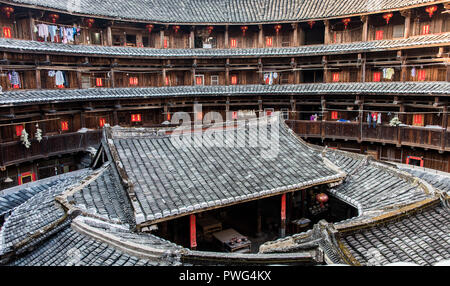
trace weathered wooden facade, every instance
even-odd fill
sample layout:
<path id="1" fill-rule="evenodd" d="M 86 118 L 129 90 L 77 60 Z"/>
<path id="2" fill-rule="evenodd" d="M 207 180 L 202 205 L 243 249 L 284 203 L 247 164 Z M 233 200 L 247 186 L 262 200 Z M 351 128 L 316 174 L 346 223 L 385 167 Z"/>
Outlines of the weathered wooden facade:
<path id="1" fill-rule="evenodd" d="M 0 25 L 0 84 L 3 90 L 0 99 L 0 179 L 12 177 L 31 172 L 36 176 L 35 161 L 73 154 L 99 144 L 100 130 L 105 124 L 128 126 L 159 126 L 177 111 L 192 112 L 194 104 L 202 104 L 203 112 L 216 111 L 226 118 L 227 112 L 252 111 L 256 114 L 271 111 L 282 111 L 292 129 L 305 138 L 333 147 L 370 154 L 379 159 L 406 162 L 412 158 L 421 158 L 423 166 L 450 171 L 450 138 L 448 134 L 448 102 L 450 75 L 450 21 L 448 1 L 424 1 L 399 7 L 391 6 L 333 13 L 326 9 L 310 15 L 263 16 L 234 19 L 208 19 L 207 14 L 187 19 L 187 15 L 149 19 L 142 15 L 115 17 L 104 12 L 83 13 L 84 6 L 72 13 L 58 7 L 37 7 L 22 1 L 0 1 L 1 10 Z M 32 145 L 26 149 L 21 138 L 24 128 Z M 12 171 L 31 163 L 31 170 Z M 389 124 L 396 117 L 402 125 Z M 42 131 L 42 141 L 36 134 L 37 128 Z"/>

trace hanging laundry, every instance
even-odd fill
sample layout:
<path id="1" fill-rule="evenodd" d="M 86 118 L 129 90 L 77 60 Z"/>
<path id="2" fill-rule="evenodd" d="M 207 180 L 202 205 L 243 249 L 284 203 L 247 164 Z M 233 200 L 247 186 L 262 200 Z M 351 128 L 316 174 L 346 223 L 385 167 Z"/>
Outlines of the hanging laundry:
<path id="1" fill-rule="evenodd" d="M 48 25 L 44 24 L 39 24 L 37 25 L 38 29 L 38 36 L 45 39 L 43 40 L 46 41 L 47 41 L 48 33 L 49 35 Z"/>
<path id="2" fill-rule="evenodd" d="M 369 112 L 367 116 L 368 128 L 372 127 L 371 126 L 372 120 L 372 117 L 370 113 Z"/>
<path id="3" fill-rule="evenodd" d="M 390 79 L 388 80 L 392 79 L 393 74 L 394 76 L 395 70 L 392 68 L 385 68 L 387 69 L 383 69 L 383 77 L 386 79 Z"/>
<path id="4" fill-rule="evenodd" d="M 415 77 L 416 75 L 416 69 L 414 66 L 411 70 L 411 77 Z"/>
<path id="5" fill-rule="evenodd" d="M 64 85 L 65 82 L 63 72 L 59 71 L 56 71 L 55 76 L 55 84 L 58 86 Z"/>
<path id="6" fill-rule="evenodd" d="M 377 117 L 377 124 L 381 124 L 381 114 L 378 114 Z"/>
<path id="7" fill-rule="evenodd" d="M 48 70 L 48 76 L 50 77 L 54 77 L 55 75 L 55 71 L 54 70 L 50 70 L 49 72 Z"/>
<path id="8" fill-rule="evenodd" d="M 54 42 L 55 41 L 55 37 L 57 33 L 57 26 L 53 25 L 49 25 L 51 26 L 48 26 L 48 30 L 50 37 L 51 42 Z"/>
<path id="9" fill-rule="evenodd" d="M 10 83 L 13 89 L 14 88 L 19 88 L 21 87 L 20 78 L 19 74 L 17 72 L 13 70 L 12 72 L 8 73 Z"/>
<path id="10" fill-rule="evenodd" d="M 74 40 L 74 35 L 73 28 L 66 28 L 67 39 L 69 42 L 73 42 Z"/>

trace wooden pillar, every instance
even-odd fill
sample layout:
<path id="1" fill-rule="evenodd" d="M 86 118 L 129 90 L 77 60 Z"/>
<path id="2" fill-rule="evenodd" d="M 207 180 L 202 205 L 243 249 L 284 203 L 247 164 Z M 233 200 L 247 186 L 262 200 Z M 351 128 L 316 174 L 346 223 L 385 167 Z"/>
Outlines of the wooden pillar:
<path id="1" fill-rule="evenodd" d="M 360 82 L 365 82 L 366 80 L 366 55 L 365 53 L 363 54 L 358 54 L 358 59 L 360 60 L 361 66 L 360 78 Z"/>
<path id="2" fill-rule="evenodd" d="M 408 37 L 411 36 L 419 35 L 420 33 L 420 21 L 419 17 L 417 17 L 413 20 L 412 29 L 412 33 L 411 31 Z"/>
<path id="3" fill-rule="evenodd" d="M 292 23 L 291 25 L 293 30 L 292 31 L 292 46 L 296 47 L 299 46 L 299 38 L 298 23 Z"/>
<path id="4" fill-rule="evenodd" d="M 290 63 L 290 65 L 292 69 L 292 82 L 289 82 L 289 84 L 298 84 L 298 73 L 300 73 L 296 70 L 297 68 L 297 63 L 295 58 L 293 57 L 292 56 Z"/>
<path id="5" fill-rule="evenodd" d="M 403 17 L 405 18 L 404 27 L 404 35 L 403 35 L 405 39 L 409 37 L 410 36 L 411 28 L 411 10 L 405 10 L 400 12 Z"/>
<path id="6" fill-rule="evenodd" d="M 258 76 L 259 84 L 260 84 L 264 83 L 263 68 L 262 59 L 260 58 L 258 58 Z"/>
<path id="7" fill-rule="evenodd" d="M 167 64 L 166 60 L 163 60 L 162 73 L 162 82 L 161 86 L 167 86 L 166 78 L 167 76 Z M 170 83 L 169 84 L 170 86 Z"/>
<path id="8" fill-rule="evenodd" d="M 138 31 L 136 35 L 136 46 L 139 47 L 143 47 L 143 37 L 142 32 Z"/>
<path id="9" fill-rule="evenodd" d="M 368 41 L 369 22 L 369 16 L 367 15 L 363 15 L 365 16 L 361 16 L 361 21 L 363 22 L 362 37 L 362 41 L 364 42 Z"/>
<path id="10" fill-rule="evenodd" d="M 331 43 L 330 36 L 330 25 L 329 20 L 325 20 L 324 23 L 325 27 L 324 34 L 324 44 L 326 45 Z"/>
<path id="11" fill-rule="evenodd" d="M 281 222 L 280 233 L 280 237 L 285 237 L 286 233 L 286 194 L 282 194 L 281 199 Z"/>
<path id="12" fill-rule="evenodd" d="M 106 29 L 106 43 L 108 46 L 112 46 L 113 44 L 112 33 L 112 29 L 111 25 L 108 25 Z"/>
<path id="13" fill-rule="evenodd" d="M 196 85 L 195 79 L 196 71 L 197 63 L 197 59 L 195 59 L 194 58 L 192 67 L 191 72 L 192 77 L 191 81 L 192 79 L 192 84 L 190 85 Z"/>
<path id="14" fill-rule="evenodd" d="M 258 48 L 263 48 L 264 46 L 264 38 L 263 25 L 259 24 L 261 25 L 258 25 L 259 30 L 258 33 Z"/>
<path id="15" fill-rule="evenodd" d="M 80 122 L 81 128 L 86 128 L 86 115 L 84 111 L 81 111 L 80 118 Z"/>
<path id="16" fill-rule="evenodd" d="M 407 69 L 406 60 L 406 56 L 401 56 L 401 80 L 402 82 L 406 82 L 407 80 Z"/>
<path id="17" fill-rule="evenodd" d="M 230 85 L 230 59 L 228 58 L 226 59 L 225 70 L 225 85 Z"/>
<path id="18" fill-rule="evenodd" d="M 110 83 L 111 81 L 110 86 L 113 88 L 115 88 L 115 72 L 113 68 L 112 68 L 110 72 Z"/>
<path id="19" fill-rule="evenodd" d="M 322 139 L 324 139 L 326 134 L 325 133 L 324 122 L 326 122 L 328 118 L 327 113 L 328 115 L 328 112 L 326 106 L 326 100 L 324 96 L 322 94 L 321 99 L 322 114 L 321 129 L 321 135 Z"/>
<path id="20" fill-rule="evenodd" d="M 441 125 L 443 128 L 441 135 L 441 146 L 440 150 L 442 153 L 445 149 L 446 145 L 446 139 L 448 120 L 448 107 L 449 106 L 445 105 L 443 107 L 443 112 L 442 121 Z"/>
<path id="21" fill-rule="evenodd" d="M 163 49 L 164 47 L 164 41 L 165 33 L 164 28 L 161 28 L 160 33 L 160 48 Z"/>
<path id="22" fill-rule="evenodd" d="M 356 99 L 355 104 L 359 105 L 358 106 L 358 120 L 359 126 L 358 137 L 357 141 L 359 144 L 362 140 L 363 136 L 363 131 L 364 115 L 364 111 L 363 100 L 359 97 L 361 96 L 357 96 Z"/>
<path id="23" fill-rule="evenodd" d="M 263 116 L 263 104 L 262 97 L 260 96 L 258 96 L 258 113 L 259 117 Z"/>
<path id="24" fill-rule="evenodd" d="M 42 88 L 41 81 L 41 70 L 37 68 L 35 71 L 36 87 L 36 89 L 40 89 Z"/>
<path id="25" fill-rule="evenodd" d="M 77 85 L 80 90 L 82 87 L 82 74 L 81 70 L 77 70 L 76 74 L 77 76 Z"/>
<path id="26" fill-rule="evenodd" d="M 323 82 L 326 83 L 328 82 L 328 69 L 327 60 L 327 56 L 323 56 L 322 58 L 323 72 Z"/>
<path id="27" fill-rule="evenodd" d="M 303 26 L 298 26 L 298 46 L 306 45 L 305 44 L 305 30 L 301 27 Z"/>
<path id="28" fill-rule="evenodd" d="M 227 25 L 226 24 L 225 28 L 224 45 L 225 48 L 229 48 L 229 30 L 228 32 L 229 26 Z"/>
<path id="29" fill-rule="evenodd" d="M 290 100 L 291 110 L 289 118 L 291 120 L 297 120 L 296 115 L 297 114 L 296 109 L 296 101 L 292 95 L 291 94 Z"/>
<path id="30" fill-rule="evenodd" d="M 31 10 L 28 11 L 29 21 L 30 37 L 30 39 L 34 41 L 35 39 L 36 41 L 36 36 L 34 31 L 35 21 L 32 14 Z"/>
<path id="31" fill-rule="evenodd" d="M 195 26 L 191 26 L 190 31 L 189 43 L 189 47 L 190 49 L 194 49 L 195 47 Z"/>
<path id="32" fill-rule="evenodd" d="M 190 217 L 190 248 L 193 250 L 195 250 L 197 246 L 196 235 L 196 218 L 195 214 L 191 214 Z"/>
<path id="33" fill-rule="evenodd" d="M 406 124 L 405 119 L 406 121 L 406 117 L 404 113 L 402 112 L 405 112 L 405 108 L 403 103 L 400 103 L 400 107 L 399 110 L 400 114 L 399 115 L 399 121 L 400 119 L 401 123 Z M 401 139 L 402 131 L 401 133 L 402 127 L 396 127 L 398 128 L 397 133 L 398 138 L 397 142 L 396 147 L 401 147 L 402 143 L 402 137 Z"/>

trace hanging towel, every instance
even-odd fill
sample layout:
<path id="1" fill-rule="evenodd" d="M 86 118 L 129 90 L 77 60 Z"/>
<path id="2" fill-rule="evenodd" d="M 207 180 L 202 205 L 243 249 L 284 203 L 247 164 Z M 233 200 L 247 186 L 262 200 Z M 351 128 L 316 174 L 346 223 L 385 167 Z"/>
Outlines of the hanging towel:
<path id="1" fill-rule="evenodd" d="M 411 77 L 415 77 L 416 75 L 416 70 L 414 66 L 411 71 Z"/>
<path id="2" fill-rule="evenodd" d="M 381 114 L 378 114 L 377 119 L 377 124 L 381 124 Z"/>
<path id="3" fill-rule="evenodd" d="M 395 70 L 392 68 L 387 68 L 386 71 L 386 76 L 385 78 L 390 80 L 391 79 L 392 79 L 393 74 L 394 76 Z"/>
<path id="4" fill-rule="evenodd" d="M 62 72 L 60 71 L 56 71 L 55 76 L 55 83 L 57 86 L 65 84 L 64 83 L 64 76 Z"/>

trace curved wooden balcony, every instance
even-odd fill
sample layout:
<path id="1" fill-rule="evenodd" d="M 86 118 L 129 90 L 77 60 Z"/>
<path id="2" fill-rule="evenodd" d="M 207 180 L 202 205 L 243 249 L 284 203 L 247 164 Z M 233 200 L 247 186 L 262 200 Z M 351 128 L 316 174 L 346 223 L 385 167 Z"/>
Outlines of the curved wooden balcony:
<path id="1" fill-rule="evenodd" d="M 394 144 L 399 147 L 403 145 L 437 150 L 441 152 L 450 151 L 450 137 L 445 129 L 434 128 L 416 127 L 407 126 L 397 127 L 386 125 L 378 125 L 374 128 L 366 123 L 350 122 L 322 121 L 296 120 L 289 120 L 285 122 L 300 136 L 304 138 L 313 138 L 354 140 L 358 142 L 366 141 L 369 142 L 377 142 L 387 144 Z"/>
<path id="2" fill-rule="evenodd" d="M 67 133 L 50 136 L 43 136 L 41 143 L 34 139 L 30 141 L 32 145 L 28 149 L 19 141 L 8 142 L 0 144 L 0 166 L 3 167 L 11 165 L 34 160 L 47 158 L 53 156 L 78 152 L 87 150 L 88 147 L 98 147 L 102 137 L 102 130 L 93 130 L 83 133 L 79 132 Z"/>

